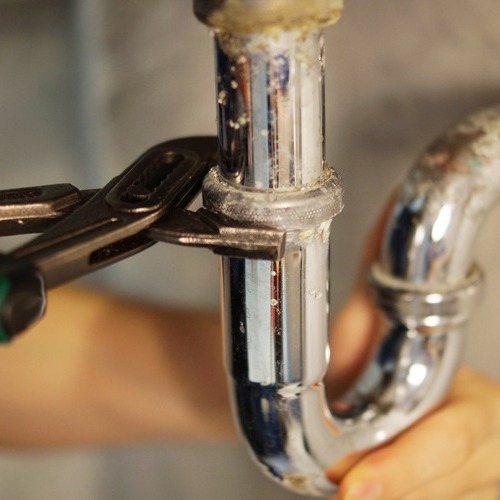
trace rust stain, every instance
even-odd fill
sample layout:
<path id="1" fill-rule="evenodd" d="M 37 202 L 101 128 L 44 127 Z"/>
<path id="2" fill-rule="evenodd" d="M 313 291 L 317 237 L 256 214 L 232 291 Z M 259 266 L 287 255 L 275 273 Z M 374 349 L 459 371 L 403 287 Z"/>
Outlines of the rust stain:
<path id="1" fill-rule="evenodd" d="M 481 158 L 479 158 L 473 153 L 472 148 L 473 143 L 486 134 L 485 131 L 477 128 L 472 128 L 468 130 L 460 128 L 441 136 L 431 145 L 421 160 L 421 163 L 424 167 L 432 169 L 439 169 L 446 173 L 462 173 L 467 174 L 471 173 L 481 165 Z"/>

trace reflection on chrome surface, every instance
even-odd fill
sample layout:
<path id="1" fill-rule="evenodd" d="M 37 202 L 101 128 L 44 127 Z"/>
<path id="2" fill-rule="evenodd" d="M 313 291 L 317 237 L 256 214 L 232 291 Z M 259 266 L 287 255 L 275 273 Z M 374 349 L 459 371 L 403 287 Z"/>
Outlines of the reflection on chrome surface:
<path id="1" fill-rule="evenodd" d="M 355 451 L 378 445 L 407 427 L 437 404 L 446 392 L 460 358 L 464 328 L 481 289 L 482 275 L 471 259 L 472 245 L 481 221 L 497 198 L 500 184 L 500 108 L 491 108 L 466 119 L 435 142 L 425 151 L 409 174 L 388 219 L 379 258 L 372 266 L 368 280 L 380 318 L 380 342 L 375 351 L 365 348 L 352 361 L 352 379 L 335 388 L 336 379 L 329 380 L 329 394 L 336 394 L 335 401 L 328 402 L 325 387 L 329 356 L 329 237 L 332 218 L 342 209 L 342 191 L 337 177 L 324 160 L 324 131 L 323 48 L 321 23 L 281 19 L 270 25 L 231 24 L 231 5 L 237 7 L 242 1 L 194 3 L 199 16 L 215 28 L 216 50 L 218 125 L 221 153 L 219 166 L 206 189 L 206 202 L 214 210 L 250 225 L 271 224 L 287 229 L 286 257 L 277 262 L 227 258 L 222 259 L 223 316 L 226 335 L 226 361 L 233 391 L 234 408 L 241 431 L 259 465 L 280 484 L 299 493 L 317 495 L 333 494 L 336 487 L 327 480 L 325 470 Z M 262 8 L 262 1 L 244 1 L 246 12 Z M 316 2 L 311 3 L 339 9 L 339 0 Z M 279 0 L 270 0 L 266 5 L 280 4 Z"/>

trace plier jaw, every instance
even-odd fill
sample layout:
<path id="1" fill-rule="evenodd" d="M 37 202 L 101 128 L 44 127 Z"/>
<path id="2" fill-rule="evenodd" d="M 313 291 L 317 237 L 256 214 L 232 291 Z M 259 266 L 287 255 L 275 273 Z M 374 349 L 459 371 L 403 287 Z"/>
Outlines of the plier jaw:
<path id="1" fill-rule="evenodd" d="M 279 260 L 283 252 L 286 232 L 279 228 L 249 227 L 203 208 L 196 212 L 188 211 L 187 207 L 200 192 L 205 175 L 216 163 L 218 145 L 216 137 L 192 137 L 165 142 L 149 149 L 121 174 L 113 179 L 101 189 L 81 191 L 69 184 L 61 184 L 0 191 L 0 236 L 19 234 L 42 233 L 37 237 L 7 254 L 0 254 L 0 341 L 12 338 L 44 314 L 46 289 L 60 285 L 126 258 L 148 248 L 158 241 L 209 248 L 218 254 L 238 257 Z"/>

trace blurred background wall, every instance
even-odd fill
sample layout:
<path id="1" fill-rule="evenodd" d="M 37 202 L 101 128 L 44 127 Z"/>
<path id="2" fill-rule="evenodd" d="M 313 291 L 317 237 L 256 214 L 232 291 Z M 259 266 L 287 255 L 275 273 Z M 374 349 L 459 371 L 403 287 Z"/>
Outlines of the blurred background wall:
<path id="1" fill-rule="evenodd" d="M 215 122 L 212 43 L 206 29 L 192 17 L 190 0 L 0 0 L 0 188 L 68 181 L 82 188 L 98 187 L 129 164 L 147 147 L 171 137 L 215 133 Z M 327 158 L 343 176 L 346 190 L 346 210 L 333 224 L 332 282 L 334 311 L 338 308 L 350 290 L 363 240 L 381 205 L 422 149 L 439 131 L 476 108 L 500 101 L 500 11 L 497 0 L 346 0 L 346 12 L 337 26 L 327 31 Z M 298 498 L 275 487 L 256 470 L 240 446 L 222 444 L 160 443 L 153 445 L 94 450 L 25 454 L 0 452 L 0 498 L 16 500 L 37 499 L 111 500 L 116 499 L 278 499 Z M 92 278 L 93 284 L 178 307 L 218 308 L 218 260 L 208 252 L 156 245 L 153 249 Z M 500 212 L 496 211 L 484 231 L 476 254 L 489 273 L 488 293 L 471 327 L 464 361 L 499 377 L 500 337 L 495 330 L 500 286 L 500 269 L 496 261 L 500 236 L 495 229 Z"/>

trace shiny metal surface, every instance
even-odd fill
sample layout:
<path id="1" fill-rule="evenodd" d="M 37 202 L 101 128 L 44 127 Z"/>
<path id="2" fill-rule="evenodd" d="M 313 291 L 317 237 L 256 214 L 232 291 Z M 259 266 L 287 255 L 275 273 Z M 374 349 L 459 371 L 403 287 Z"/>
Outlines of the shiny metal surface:
<path id="1" fill-rule="evenodd" d="M 453 285 L 465 277 L 471 264 L 472 243 L 476 238 L 482 222 L 497 199 L 500 188 L 500 110 L 498 106 L 474 114 L 441 136 L 419 157 L 400 194 L 386 231 L 382 248 L 381 264 L 388 273 L 403 279 L 420 284 L 438 283 L 442 285 Z"/>
<path id="2" fill-rule="evenodd" d="M 323 158 L 323 129 L 322 36 L 316 25 L 312 29 L 277 33 L 216 30 L 218 122 L 221 151 L 218 183 L 231 186 L 236 202 L 231 216 L 254 223 L 255 219 L 238 204 L 260 205 L 259 214 L 266 213 L 266 222 L 286 227 L 288 233 L 284 259 L 274 262 L 228 258 L 222 260 L 223 314 L 227 341 L 226 360 L 233 390 L 234 410 L 241 430 L 256 461 L 270 476 L 294 492 L 321 496 L 335 493 L 337 487 L 328 481 L 325 471 L 350 453 L 381 444 L 410 425 L 440 402 L 452 379 L 461 354 L 464 328 L 481 289 L 482 274 L 471 266 L 471 249 L 480 220 L 497 198 L 500 181 L 500 108 L 491 109 L 470 118 L 442 137 L 424 153 L 402 187 L 400 197 L 387 224 L 379 261 L 375 263 L 369 278 L 380 315 L 380 344 L 372 356 L 352 359 L 352 364 L 363 367 L 347 386 L 338 389 L 336 401 L 328 401 L 325 388 L 329 356 L 328 334 L 329 280 L 328 274 L 329 232 L 334 210 L 321 220 L 291 221 L 273 215 L 273 202 L 290 193 L 306 195 L 318 187 L 326 169 Z M 223 212 L 228 208 L 220 197 L 213 205 Z M 216 199 L 226 188 L 214 189 Z"/>
<path id="3" fill-rule="evenodd" d="M 250 224 L 266 223 L 286 228 L 288 233 L 284 259 L 276 262 L 228 258 L 222 260 L 222 274 L 225 330 L 227 337 L 227 366 L 232 379 L 234 408 L 242 431 L 256 459 L 270 475 L 292 490 L 306 494 L 315 494 L 331 490 L 332 486 L 324 475 L 325 461 L 319 457 L 325 449 L 319 444 L 329 433 L 329 416 L 319 422 L 307 417 L 323 398 L 322 386 L 328 363 L 329 251 L 329 234 L 331 219 L 342 209 L 342 193 L 337 176 L 324 162 L 324 80 L 323 39 L 321 30 L 314 26 L 311 30 L 244 33 L 216 32 L 218 122 L 221 151 L 219 170 L 207 178 L 203 196 L 209 208 Z"/>
<path id="4" fill-rule="evenodd" d="M 221 171 L 224 179 L 233 184 L 259 190 L 278 189 L 282 190 L 295 189 L 313 183 L 322 176 L 323 168 L 323 85 L 323 41 L 321 31 L 316 29 L 310 32 L 285 32 L 270 36 L 264 33 L 238 34 L 220 32 L 216 34 L 217 90 L 219 138 L 221 147 Z"/>

